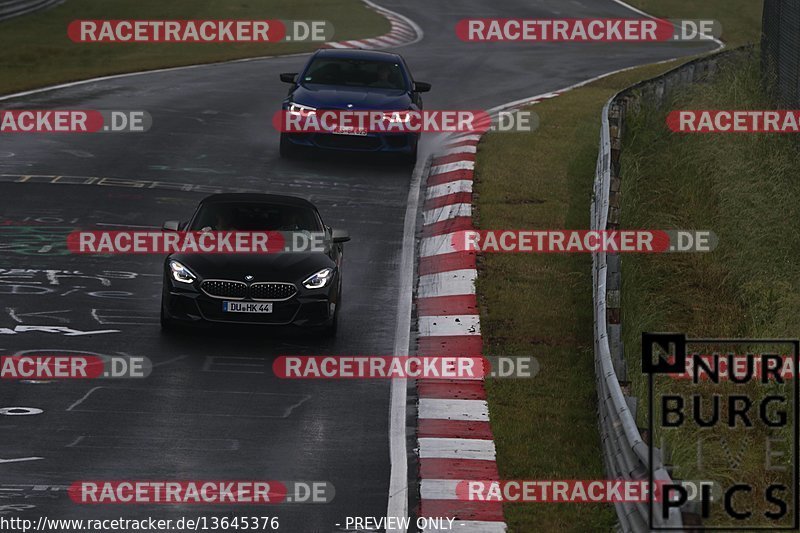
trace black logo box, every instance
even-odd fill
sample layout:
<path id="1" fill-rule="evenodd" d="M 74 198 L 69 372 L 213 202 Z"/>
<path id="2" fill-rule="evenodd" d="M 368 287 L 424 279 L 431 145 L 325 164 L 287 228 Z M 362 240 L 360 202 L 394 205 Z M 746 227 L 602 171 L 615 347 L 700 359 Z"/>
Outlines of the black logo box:
<path id="1" fill-rule="evenodd" d="M 654 402 L 654 374 L 683 374 L 686 370 L 687 344 L 750 345 L 756 344 L 771 345 L 792 345 L 794 419 L 793 430 L 793 478 L 792 482 L 793 492 L 793 525 L 784 527 L 760 526 L 746 526 L 742 528 L 735 528 L 724 526 L 691 526 L 692 531 L 735 531 L 740 530 L 759 531 L 763 530 L 780 531 L 797 531 L 800 527 L 800 489 L 798 485 L 800 478 L 800 406 L 800 370 L 798 366 L 800 354 L 800 339 L 761 339 L 749 338 L 731 339 L 719 338 L 715 339 L 689 338 L 683 333 L 662 333 L 642 332 L 642 372 L 648 375 L 648 431 L 651 439 L 654 438 L 653 410 Z M 650 490 L 648 499 L 649 513 L 649 526 L 652 531 L 682 531 L 684 528 L 656 527 L 653 520 L 653 499 L 654 491 Z M 653 468 L 654 448 L 651 440 L 649 447 L 648 482 L 650 487 L 654 487 L 654 472 Z M 653 358 L 655 345 L 662 353 L 674 355 L 671 361 L 659 355 L 657 361 Z M 670 346 L 674 346 L 674 352 L 670 351 Z"/>

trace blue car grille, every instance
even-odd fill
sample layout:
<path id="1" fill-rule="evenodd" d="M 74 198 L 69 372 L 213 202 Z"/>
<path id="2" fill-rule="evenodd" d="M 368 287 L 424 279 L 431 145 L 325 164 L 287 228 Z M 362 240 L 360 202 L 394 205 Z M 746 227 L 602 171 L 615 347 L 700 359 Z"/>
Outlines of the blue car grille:
<path id="1" fill-rule="evenodd" d="M 319 133 L 314 135 L 314 141 L 318 146 L 326 148 L 351 149 L 354 150 L 378 150 L 382 145 L 380 138 L 373 136 L 345 135 Z"/>

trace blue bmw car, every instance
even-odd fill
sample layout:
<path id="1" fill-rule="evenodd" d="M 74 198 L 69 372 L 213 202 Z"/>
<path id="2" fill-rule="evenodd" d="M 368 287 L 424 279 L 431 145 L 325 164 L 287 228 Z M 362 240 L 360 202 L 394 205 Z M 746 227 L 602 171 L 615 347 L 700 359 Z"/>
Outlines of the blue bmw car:
<path id="1" fill-rule="evenodd" d="M 281 81 L 292 84 L 282 110 L 291 113 L 308 114 L 323 110 L 340 111 L 420 111 L 424 107 L 420 93 L 430 91 L 430 84 L 414 80 L 403 58 L 398 54 L 378 51 L 334 49 L 321 49 L 313 54 L 301 73 L 284 73 L 280 75 Z M 281 133 L 280 144 L 280 155 L 287 158 L 300 146 L 332 150 L 397 153 L 412 162 L 416 160 L 419 133 L 380 131 L 348 130 L 334 133 L 322 132 L 303 132 Z"/>

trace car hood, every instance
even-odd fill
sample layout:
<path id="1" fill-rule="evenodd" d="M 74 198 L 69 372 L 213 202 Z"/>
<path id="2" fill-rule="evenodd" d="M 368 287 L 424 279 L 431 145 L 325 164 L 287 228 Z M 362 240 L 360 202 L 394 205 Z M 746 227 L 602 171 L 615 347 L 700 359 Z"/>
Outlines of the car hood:
<path id="1" fill-rule="evenodd" d="M 336 267 L 335 263 L 326 254 L 319 252 L 292 252 L 290 253 L 258 254 L 174 254 L 168 257 L 182 263 L 201 279 L 221 279 L 241 281 L 245 281 L 245 276 L 253 275 L 253 282 L 264 281 L 278 281 L 299 283 L 316 272 L 327 267 Z"/>
<path id="2" fill-rule="evenodd" d="M 363 88 L 352 88 L 337 86 L 312 84 L 308 85 L 300 85 L 293 93 L 290 99 L 298 104 L 325 109 L 387 110 L 405 110 L 410 108 L 412 103 L 411 99 L 405 91 L 399 90 Z M 352 108 L 347 107 L 352 104 Z"/>

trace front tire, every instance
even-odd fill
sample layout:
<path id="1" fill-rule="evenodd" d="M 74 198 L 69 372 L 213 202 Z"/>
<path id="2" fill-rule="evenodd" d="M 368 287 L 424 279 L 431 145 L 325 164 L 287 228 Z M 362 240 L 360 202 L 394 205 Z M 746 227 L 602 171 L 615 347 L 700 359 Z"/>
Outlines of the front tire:
<path id="1" fill-rule="evenodd" d="M 412 150 L 408 153 L 403 155 L 403 163 L 407 164 L 411 166 L 415 166 L 418 158 L 418 152 L 419 140 L 417 137 L 414 141 Z"/>
<path id="2" fill-rule="evenodd" d="M 322 332 L 322 338 L 335 338 L 337 334 L 338 330 L 338 306 L 336 312 L 335 310 L 334 317 L 332 323 L 324 328 Z"/>
<path id="3" fill-rule="evenodd" d="M 296 152 L 296 148 L 292 142 L 288 138 L 287 134 L 282 133 L 280 134 L 279 151 L 280 157 L 285 158 L 290 158 L 294 156 Z"/>
<path id="4" fill-rule="evenodd" d="M 175 324 L 173 320 L 168 317 L 165 312 L 163 299 L 162 301 L 160 313 L 160 320 L 161 330 L 164 332 L 173 332 L 175 329 Z"/>
<path id="5" fill-rule="evenodd" d="M 325 327 L 322 331 L 322 336 L 325 338 L 335 338 L 337 334 L 338 330 L 339 317 L 341 304 L 341 284 L 338 290 L 338 292 L 335 311 L 331 324 Z"/>

